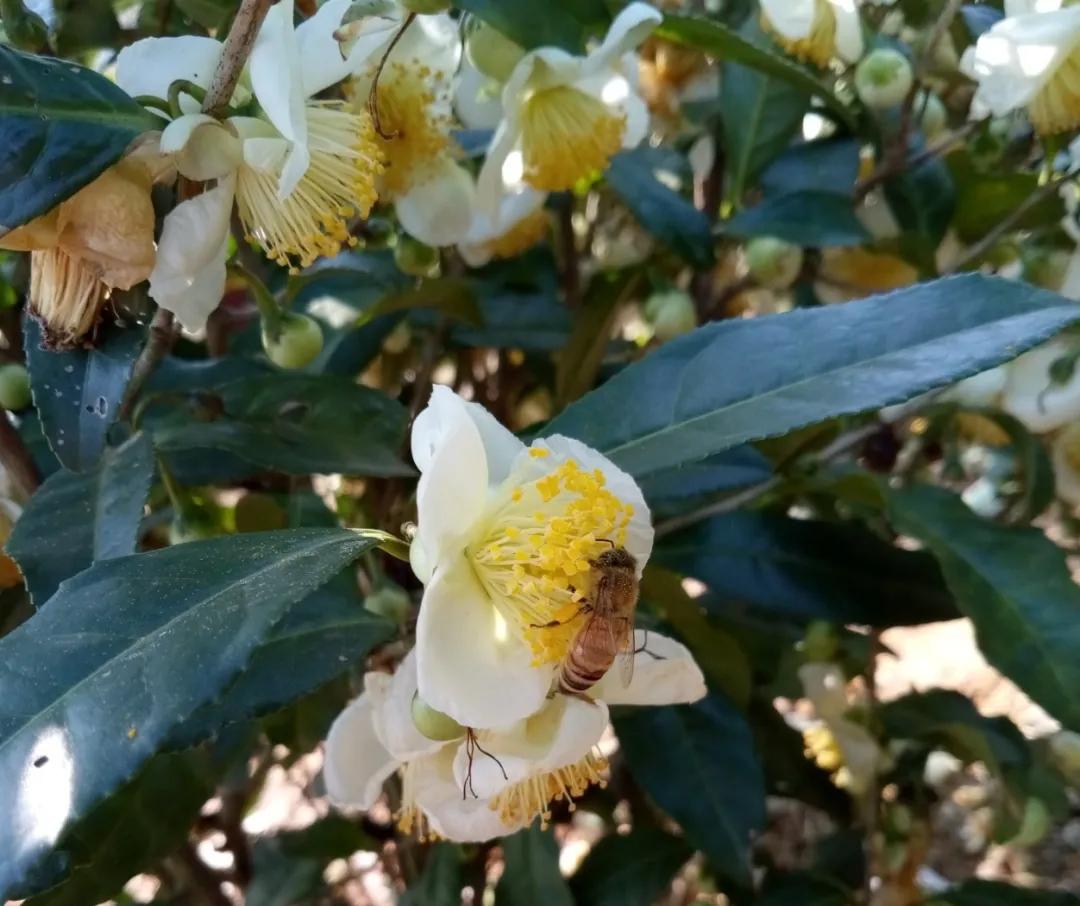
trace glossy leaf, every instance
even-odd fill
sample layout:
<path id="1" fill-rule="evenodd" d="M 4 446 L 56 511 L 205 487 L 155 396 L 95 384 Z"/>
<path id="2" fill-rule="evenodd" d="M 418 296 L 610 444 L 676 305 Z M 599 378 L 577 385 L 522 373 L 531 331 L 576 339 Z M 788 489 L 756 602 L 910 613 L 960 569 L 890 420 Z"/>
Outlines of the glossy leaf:
<path id="1" fill-rule="evenodd" d="M 364 314 L 368 318 L 419 308 L 431 308 L 450 319 L 463 322 L 472 326 L 482 326 L 483 322 L 474 292 L 469 282 L 463 279 L 450 277 L 420 281 L 417 286 L 398 290 L 384 296 Z"/>
<path id="2" fill-rule="evenodd" d="M 0 235 L 48 211 L 98 176 L 105 169 L 118 160 L 136 136 L 160 126 L 161 120 L 151 115 L 106 77 L 74 63 L 22 53 L 7 45 L 0 45 L 0 131 L 4 136 L 4 146 L 0 161 Z"/>
<path id="3" fill-rule="evenodd" d="M 955 618 L 960 615 L 933 559 L 929 555 L 897 549 L 858 526 L 823 522 L 755 512 L 727 513 L 661 539 L 652 557 L 657 563 L 704 582 L 715 593 L 761 610 L 805 620 L 815 619 L 880 626 L 907 625 Z"/>
<path id="4" fill-rule="evenodd" d="M 680 868 L 693 854 L 692 848 L 682 839 L 657 828 L 636 827 L 628 834 L 609 834 L 593 847 L 571 879 L 571 886 L 577 906 L 649 906 L 659 900 Z"/>
<path id="5" fill-rule="evenodd" d="M 502 842 L 505 868 L 496 888 L 495 895 L 495 906 L 572 906 L 573 902 L 569 887 L 559 871 L 558 847 L 550 830 L 542 830 L 537 821 L 529 827 L 505 838 Z"/>
<path id="6" fill-rule="evenodd" d="M 120 447 L 107 451 L 94 471 L 82 474 L 61 470 L 51 475 L 33 496 L 15 526 L 6 548 L 18 562 L 36 607 L 41 607 L 55 592 L 61 582 L 96 562 L 135 553 L 145 500 L 154 474 L 153 450 L 148 437 L 140 433 Z"/>
<path id="7" fill-rule="evenodd" d="M 722 697 L 714 693 L 697 704 L 676 707 L 615 709 L 614 725 L 632 774 L 650 796 L 681 825 L 689 841 L 704 852 L 718 873 L 740 887 L 750 886 L 750 839 L 766 819 L 764 782 L 748 725 L 740 713 Z"/>
<path id="8" fill-rule="evenodd" d="M 1080 648 L 1080 589 L 1073 580 L 1063 552 L 1037 528 L 1003 526 L 979 518 L 956 495 L 927 485 L 889 491 L 889 514 L 899 530 L 922 541 L 937 560 L 961 611 L 973 621 L 980 649 L 988 660 L 1068 728 L 1080 731 L 1080 662 L 1075 655 Z"/>
<path id="9" fill-rule="evenodd" d="M 729 450 L 700 462 L 654 473 L 640 482 L 642 490 L 654 513 L 665 506 L 719 492 L 730 491 L 767 480 L 772 476 L 772 469 L 767 458 L 750 445 Z"/>
<path id="10" fill-rule="evenodd" d="M 500 0 L 458 0 L 455 5 L 483 20 L 525 48 L 531 48 L 552 45 L 576 53 L 584 51 L 587 37 L 605 26 L 607 18 L 602 0 L 553 0 L 542 5 L 530 3 L 507 3 Z"/>
<path id="11" fill-rule="evenodd" d="M 1021 284 L 972 274 L 923 284 L 835 307 L 808 309 L 747 320 L 732 320 L 710 324 L 671 342 L 626 369 L 566 409 L 548 425 L 545 432 L 571 435 L 602 451 L 636 478 L 698 460 L 747 441 L 785 434 L 794 429 L 840 415 L 856 413 L 904 401 L 925 391 L 987 369 L 1015 356 L 1080 318 L 1080 307 L 1056 295 Z"/>
<path id="12" fill-rule="evenodd" d="M 41 327 L 33 317 L 25 318 L 26 347 L 34 403 L 51 450 L 66 469 L 82 472 L 95 467 L 106 446 L 108 430 L 117 416 L 134 362 L 142 347 L 145 335 L 143 330 L 110 325 L 102 329 L 93 348 L 78 348 L 59 351 L 43 349 Z"/>
<path id="13" fill-rule="evenodd" d="M 800 246 L 811 247 L 828 247 L 860 245 L 870 240 L 870 235 L 855 216 L 851 196 L 836 193 L 806 190 L 766 198 L 754 206 L 744 210 L 723 224 L 723 232 L 743 237 L 774 236 Z"/>
<path id="14" fill-rule="evenodd" d="M 760 187 L 768 195 L 773 196 L 808 190 L 852 196 L 859 171 L 859 142 L 852 138 L 831 138 L 796 144 L 772 159 L 759 178 Z"/>
<path id="15" fill-rule="evenodd" d="M 461 849 L 457 845 L 447 842 L 434 843 L 428 853 L 426 863 L 418 880 L 408 888 L 400 902 L 402 906 L 460 906 L 464 878 Z"/>
<path id="16" fill-rule="evenodd" d="M 0 703 L 0 808 L 10 819 L 0 824 L 0 894 L 23 882 L 28 870 L 44 856 L 64 829 L 134 774 L 178 723 L 224 688 L 285 611 L 373 544 L 352 531 L 311 529 L 226 537 L 103 561 L 63 584 L 48 606 L 0 641 L 0 680 L 6 692 Z"/>
<path id="17" fill-rule="evenodd" d="M 610 186 L 632 213 L 641 226 L 665 245 L 695 266 L 705 266 L 713 259 L 713 241 L 709 222 L 704 213 L 696 209 L 688 199 L 660 181 L 654 173 L 655 157 L 648 147 L 620 152 L 614 157 L 605 175 Z"/>

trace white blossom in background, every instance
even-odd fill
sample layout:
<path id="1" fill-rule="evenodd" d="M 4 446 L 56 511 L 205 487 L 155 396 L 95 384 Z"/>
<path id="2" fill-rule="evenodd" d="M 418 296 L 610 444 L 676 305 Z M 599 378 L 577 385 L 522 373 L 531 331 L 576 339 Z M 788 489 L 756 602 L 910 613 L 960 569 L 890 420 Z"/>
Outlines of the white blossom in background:
<path id="1" fill-rule="evenodd" d="M 196 181 L 218 180 L 214 188 L 179 204 L 165 219 L 155 267 L 150 276 L 150 292 L 159 305 L 173 312 L 187 329 L 200 329 L 223 293 L 229 224 L 234 200 L 246 232 L 275 262 L 292 267 L 306 266 L 320 256 L 336 254 L 350 239 L 346 223 L 351 216 L 366 216 L 375 200 L 375 181 L 381 169 L 381 156 L 368 114 L 353 111 L 345 101 L 316 100 L 314 96 L 357 70 L 364 62 L 362 44 L 344 56 L 335 35 L 351 0 L 331 0 L 297 28 L 293 23 L 293 0 L 281 0 L 266 14 L 233 103 L 245 104 L 253 94 L 260 108 L 258 115 L 232 115 L 222 122 L 199 112 L 196 100 L 180 95 L 184 113 L 164 127 L 161 150 L 174 156 L 180 174 Z M 120 51 L 116 82 L 130 94 L 166 97 L 171 83 L 182 78 L 208 89 L 223 46 L 211 37 L 146 38 Z"/>
<path id="2" fill-rule="evenodd" d="M 635 639 L 638 649 L 633 681 L 626 687 L 611 673 L 590 690 L 591 701 L 560 695 L 542 701 L 534 712 L 497 729 L 474 731 L 448 723 L 449 730 L 434 740 L 423 734 L 413 716 L 416 710 L 418 651 L 408 654 L 392 677 L 383 673 L 367 673 L 364 693 L 345 709 L 331 728 L 325 747 L 324 776 L 329 797 L 338 806 L 370 809 L 379 797 L 384 781 L 396 771 L 402 776 L 402 805 L 396 817 L 402 830 L 425 837 L 432 833 L 458 842 L 481 841 L 508 834 L 529 825 L 538 816 L 547 821 L 552 801 L 581 795 L 590 784 L 604 783 L 606 761 L 597 746 L 608 724 L 608 705 L 662 705 L 693 702 L 706 695 L 703 676 L 684 645 L 666 637 L 638 632 Z"/>
<path id="3" fill-rule="evenodd" d="M 860 21 L 855 0 L 760 0 L 763 27 L 774 36 L 787 51 L 797 58 L 808 60 L 823 68 L 832 60 L 838 57 L 848 63 L 856 62 L 863 54 L 863 41 Z"/>
<path id="4" fill-rule="evenodd" d="M 548 195 L 525 186 L 501 196 L 494 217 L 481 208 L 474 209 L 467 229 L 456 246 L 468 266 L 479 267 L 494 259 L 514 257 L 535 245 L 547 234 L 549 222 L 544 207 Z"/>
<path id="5" fill-rule="evenodd" d="M 1052 369 L 1062 369 L 1070 360 L 1076 366 L 1077 345 L 1064 337 L 1059 337 L 1022 355 L 1007 365 L 1007 377 L 1002 399 L 1002 408 L 1020 420 L 1033 432 L 1042 433 L 1054 430 L 1080 418 L 1080 367 L 1073 367 L 1069 374 L 1058 374 L 1065 380 L 1056 382 Z"/>
<path id="6" fill-rule="evenodd" d="M 612 156 L 621 149 L 636 146 L 646 135 L 649 118 L 647 108 L 636 88 L 637 61 L 632 52 L 661 21 L 661 14 L 650 5 L 636 1 L 623 9 L 615 19 L 602 43 L 585 56 L 575 56 L 556 48 L 542 48 L 526 53 L 514 68 L 502 91 L 503 118 L 497 127 L 478 179 L 480 207 L 492 215 L 505 191 L 523 183 L 542 191 L 564 191 L 592 173 L 605 170 Z"/>
<path id="7" fill-rule="evenodd" d="M 972 116 L 981 116 L 988 112 L 1000 117 L 1016 109 L 1026 108 L 1036 130 L 1044 135 L 1071 130 L 1080 124 L 1080 6 L 1067 6 L 1060 0 L 1005 0 L 1005 16 L 980 36 L 976 44 L 965 51 L 960 63 L 961 71 L 979 83 L 972 105 Z"/>

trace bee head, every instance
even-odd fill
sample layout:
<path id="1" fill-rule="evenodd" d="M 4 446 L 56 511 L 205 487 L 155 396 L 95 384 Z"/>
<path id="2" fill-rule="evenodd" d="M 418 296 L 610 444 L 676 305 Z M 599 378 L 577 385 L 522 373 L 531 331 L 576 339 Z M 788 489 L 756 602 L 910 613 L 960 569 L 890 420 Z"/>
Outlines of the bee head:
<path id="1" fill-rule="evenodd" d="M 609 549 L 600 553 L 590 564 L 598 568 L 636 570 L 637 564 L 636 558 L 628 552 L 625 548 L 613 546 Z"/>

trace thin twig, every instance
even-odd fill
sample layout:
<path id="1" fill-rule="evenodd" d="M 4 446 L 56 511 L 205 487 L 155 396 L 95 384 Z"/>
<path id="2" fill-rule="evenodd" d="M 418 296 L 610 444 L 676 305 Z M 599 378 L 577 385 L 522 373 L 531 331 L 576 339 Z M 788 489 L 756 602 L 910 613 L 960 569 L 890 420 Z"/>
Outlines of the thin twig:
<path id="1" fill-rule="evenodd" d="M 242 0 L 225 42 L 219 62 L 202 107 L 204 113 L 214 116 L 220 116 L 230 102 L 234 91 L 253 46 L 260 27 L 274 0 Z"/>
<path id="2" fill-rule="evenodd" d="M 148 339 L 133 367 L 120 411 L 120 420 L 126 420 L 130 415 L 136 399 L 153 372 L 168 353 L 175 340 L 176 333 L 173 313 L 159 307 L 150 325 Z"/>
<path id="3" fill-rule="evenodd" d="M 581 303 L 581 286 L 579 256 L 573 226 L 573 195 L 567 195 L 557 205 L 557 236 L 561 269 L 560 273 L 564 299 L 569 308 L 578 308 Z"/>
<path id="4" fill-rule="evenodd" d="M 28 499 L 40 484 L 40 474 L 20 435 L 5 413 L 0 408 L 0 465 L 5 470 L 23 499 Z"/>
<path id="5" fill-rule="evenodd" d="M 916 154 L 899 162 L 899 166 L 894 162 L 884 162 L 867 177 L 856 184 L 854 194 L 854 201 L 859 202 L 876 187 L 901 172 L 915 168 L 948 152 L 958 143 L 964 140 L 982 124 L 984 120 L 971 120 L 959 128 L 929 144 Z"/>
<path id="6" fill-rule="evenodd" d="M 881 779 L 875 772 L 866 795 L 864 821 L 864 840 L 866 863 L 863 894 L 863 903 L 872 903 L 875 880 L 880 873 L 880 862 L 877 841 L 880 820 L 881 802 Z M 872 628 L 869 634 L 869 649 L 867 666 L 864 676 L 867 694 L 866 704 L 871 714 L 875 715 L 879 702 L 876 675 L 879 654 L 883 651 L 880 629 Z"/>

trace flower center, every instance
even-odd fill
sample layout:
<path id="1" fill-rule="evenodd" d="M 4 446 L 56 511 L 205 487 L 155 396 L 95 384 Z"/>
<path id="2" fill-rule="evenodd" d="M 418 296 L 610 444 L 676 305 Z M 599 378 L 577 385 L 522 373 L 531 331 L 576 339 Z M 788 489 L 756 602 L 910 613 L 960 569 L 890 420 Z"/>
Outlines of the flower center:
<path id="1" fill-rule="evenodd" d="M 591 592 L 591 561 L 612 545 L 624 546 L 633 506 L 618 499 L 605 485 L 605 477 L 599 469 L 587 473 L 571 458 L 543 477 L 515 487 L 493 515 L 480 543 L 467 549 L 479 579 L 503 618 L 531 648 L 536 665 L 561 661 L 583 620 L 582 607 Z M 547 448 L 534 447 L 529 452 L 535 459 L 549 456 Z"/>
<path id="2" fill-rule="evenodd" d="M 443 75 L 414 60 L 407 64 L 400 62 L 387 63 L 379 77 L 377 92 L 378 123 L 381 134 L 376 133 L 375 140 L 385 156 L 387 163 L 382 178 L 383 194 L 390 200 L 408 190 L 428 168 L 440 159 L 450 148 L 450 117 L 439 110 L 450 106 L 446 95 L 448 88 Z"/>
<path id="3" fill-rule="evenodd" d="M 509 786 L 492 798 L 490 806 L 507 825 L 515 827 L 529 826 L 536 816 L 540 816 L 542 829 L 546 829 L 551 816 L 550 803 L 562 799 L 570 801 L 570 809 L 575 810 L 571 798 L 581 796 L 591 784 L 606 786 L 606 780 L 603 775 L 607 768 L 607 760 L 601 755 L 590 752 L 579 762 L 545 773 L 532 776 Z"/>
<path id="4" fill-rule="evenodd" d="M 57 248 L 32 252 L 30 294 L 33 309 L 43 324 L 48 342 L 58 346 L 68 346 L 76 342 L 94 326 L 103 303 L 109 294 L 109 288 L 100 279 L 99 270 Z"/>
<path id="5" fill-rule="evenodd" d="M 237 190 L 238 210 L 249 240 L 261 244 L 270 259 L 293 270 L 310 265 L 320 256 L 334 256 L 345 245 L 356 244 L 348 229 L 348 220 L 353 216 L 366 217 L 376 199 L 375 181 L 382 168 L 381 152 L 374 138 L 374 131 L 368 114 L 350 112 L 343 101 L 322 101 L 307 106 L 311 164 L 291 194 L 283 201 L 278 198 L 279 173 L 241 165 L 239 170 Z"/>
<path id="6" fill-rule="evenodd" d="M 515 223 L 504 233 L 487 241 L 484 246 L 493 258 L 511 258 L 529 249 L 543 238 L 547 231 L 548 223 L 546 212 L 541 208 L 533 211 Z"/>
<path id="7" fill-rule="evenodd" d="M 525 180 L 536 189 L 554 191 L 570 189 L 579 180 L 605 168 L 611 158 L 621 147 L 626 120 L 624 115 L 614 112 L 597 98 L 569 85 L 559 85 L 534 92 L 524 103 L 521 114 L 522 146 Z"/>
<path id="8" fill-rule="evenodd" d="M 810 31 L 805 37 L 793 40 L 780 34 L 766 15 L 762 12 L 761 22 L 766 31 L 789 53 L 798 59 L 810 61 L 822 68 L 826 67 L 835 54 L 835 39 L 836 19 L 834 10 L 828 0 L 815 0 L 815 12 Z"/>
<path id="9" fill-rule="evenodd" d="M 1029 114 L 1038 134 L 1047 135 L 1073 130 L 1080 122 L 1080 46 L 1071 52 L 1046 81 L 1029 104 Z"/>

